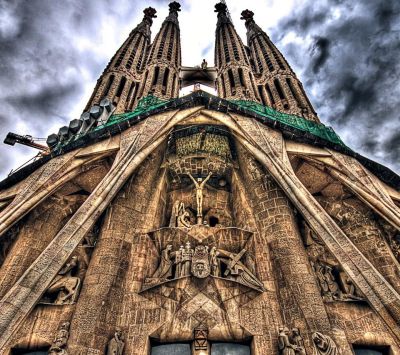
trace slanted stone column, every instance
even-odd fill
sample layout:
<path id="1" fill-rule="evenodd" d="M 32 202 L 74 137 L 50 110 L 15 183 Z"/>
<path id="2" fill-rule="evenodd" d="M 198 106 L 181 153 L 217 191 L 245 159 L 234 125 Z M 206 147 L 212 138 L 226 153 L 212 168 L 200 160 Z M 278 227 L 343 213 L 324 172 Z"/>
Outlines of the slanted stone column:
<path id="1" fill-rule="evenodd" d="M 311 336 L 313 332 L 317 331 L 334 337 L 343 354 L 352 353 L 347 341 L 337 341 L 344 337 L 344 333 L 338 330 L 340 337 L 333 333 L 327 313 L 301 238 L 296 221 L 294 208 L 282 190 L 273 179 L 253 158 L 242 151 L 239 160 L 245 183 L 250 194 L 254 214 L 262 236 L 267 241 L 277 282 L 276 286 L 282 318 L 285 326 L 289 328 L 296 327 L 300 329 L 304 338 L 307 353 L 313 351 Z"/>
<path id="2" fill-rule="evenodd" d="M 121 326 L 118 320 L 122 307 L 125 287 L 130 287 L 124 282 L 130 266 L 130 262 L 136 263 L 141 260 L 130 260 L 132 245 L 137 234 L 147 225 L 146 214 L 150 199 L 153 193 L 152 186 L 158 175 L 162 154 L 154 154 L 144 162 L 136 175 L 130 178 L 118 194 L 107 210 L 99 238 L 86 275 L 71 326 L 71 333 L 68 346 L 72 354 L 103 354 L 106 348 L 107 343 L 114 333 L 116 328 Z M 122 325 L 122 332 L 126 335 L 128 330 Z"/>
<path id="3" fill-rule="evenodd" d="M 21 229 L 16 241 L 12 247 L 3 264 L 0 270 L 0 300 L 46 247 L 66 222 L 69 217 L 75 212 L 82 203 L 86 196 L 78 195 L 72 195 L 65 197 L 52 196 L 43 202 L 31 212 L 26 222 Z"/>

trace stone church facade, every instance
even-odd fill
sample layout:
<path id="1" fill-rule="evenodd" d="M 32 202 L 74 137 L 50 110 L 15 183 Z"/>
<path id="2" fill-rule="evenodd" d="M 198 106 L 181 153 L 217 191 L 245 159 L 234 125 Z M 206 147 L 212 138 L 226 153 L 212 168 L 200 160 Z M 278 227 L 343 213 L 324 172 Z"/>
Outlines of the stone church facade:
<path id="1" fill-rule="evenodd" d="M 400 354 L 400 177 L 387 168 L 350 150 L 330 128 L 321 123 L 301 84 L 281 52 L 257 24 L 250 9 L 241 13 L 247 29 L 247 44 L 242 44 L 223 1 L 216 6 L 215 68 L 204 62 L 197 68 L 182 67 L 177 1 L 169 4 L 169 14 L 152 41 L 150 29 L 156 10 L 145 8 L 143 21 L 134 29 L 104 70 L 81 117 L 47 138 L 49 148 L 39 160 L 19 170 L 0 183 L 0 354 L 139 355 L 145 354 L 318 355 L 390 355 Z M 181 86 L 199 83 L 217 88 L 218 97 L 197 89 L 188 96 L 178 97 Z"/>

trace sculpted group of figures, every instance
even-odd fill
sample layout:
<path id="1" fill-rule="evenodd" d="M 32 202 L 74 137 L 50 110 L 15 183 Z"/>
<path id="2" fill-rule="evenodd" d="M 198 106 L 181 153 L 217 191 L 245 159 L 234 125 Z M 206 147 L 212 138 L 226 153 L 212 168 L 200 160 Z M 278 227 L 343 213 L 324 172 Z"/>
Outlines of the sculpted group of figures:
<path id="1" fill-rule="evenodd" d="M 278 341 L 279 355 L 307 355 L 305 348 L 303 339 L 298 328 L 293 328 L 291 333 L 287 327 L 280 327 L 279 330 Z M 337 347 L 333 340 L 330 337 L 318 332 L 312 333 L 312 338 L 316 353 L 316 354 L 321 355 L 337 355 L 338 353 Z"/>
<path id="2" fill-rule="evenodd" d="M 351 301 L 364 300 L 364 298 L 359 292 L 352 281 L 344 271 L 335 270 L 332 266 L 320 262 L 316 262 L 312 264 L 318 279 L 319 284 L 321 289 L 321 293 L 324 299 L 328 301 L 336 300 L 343 301 Z"/>
<path id="3" fill-rule="evenodd" d="M 256 277 L 253 272 L 241 260 L 246 253 L 246 249 L 242 250 L 237 254 L 224 250 L 213 247 L 211 249 L 207 246 L 200 244 L 193 249 L 190 242 L 186 242 L 185 246 L 181 245 L 178 250 L 172 252 L 172 245 L 168 245 L 161 252 L 161 256 L 159 265 L 152 277 L 145 280 L 145 289 L 167 281 L 192 275 L 198 278 L 205 278 L 211 275 L 215 277 L 220 277 L 235 281 L 252 288 L 262 291 L 264 290 L 264 286 Z"/>
<path id="4" fill-rule="evenodd" d="M 57 332 L 55 336 L 52 344 L 48 352 L 49 355 L 68 355 L 67 347 L 67 343 L 69 336 L 69 332 L 70 322 L 63 322 Z M 123 334 L 121 330 L 117 328 L 112 339 L 108 342 L 105 355 L 122 355 L 125 343 Z"/>

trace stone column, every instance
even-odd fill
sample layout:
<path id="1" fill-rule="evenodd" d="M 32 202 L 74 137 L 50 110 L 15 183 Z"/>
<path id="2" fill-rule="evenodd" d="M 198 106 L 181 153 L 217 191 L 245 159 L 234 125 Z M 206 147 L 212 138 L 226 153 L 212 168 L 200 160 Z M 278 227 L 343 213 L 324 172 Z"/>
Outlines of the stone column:
<path id="1" fill-rule="evenodd" d="M 311 338 L 311 334 L 317 331 L 333 337 L 331 326 L 322 298 L 301 239 L 296 221 L 294 208 L 282 190 L 273 179 L 252 157 L 247 155 L 242 151 L 243 156 L 239 155 L 240 165 L 243 172 L 244 180 L 250 194 L 255 217 L 261 233 L 266 240 L 268 244 L 277 283 L 277 291 L 283 322 L 290 329 L 295 326 L 300 329 L 303 335 L 307 352 L 312 353 L 313 349 Z M 351 353 L 348 343 L 341 342 L 340 346 L 343 354 Z"/>
<path id="2" fill-rule="evenodd" d="M 123 305 L 125 288 L 131 286 L 126 284 L 126 276 L 130 267 L 130 261 L 133 265 L 138 261 L 130 259 L 132 244 L 137 233 L 147 224 L 146 215 L 150 198 L 152 194 L 153 181 L 158 177 L 162 154 L 154 154 L 143 163 L 136 175 L 131 177 L 118 194 L 107 210 L 101 232 L 86 275 L 71 326 L 71 333 L 68 346 L 72 354 L 103 354 L 109 340 L 117 327 L 121 327 L 126 337 L 127 328 L 118 321 Z"/>
<path id="3" fill-rule="evenodd" d="M 66 222 L 69 217 L 75 212 L 87 196 L 77 195 L 63 197 L 53 196 L 43 202 L 29 214 L 26 222 L 21 229 L 16 241 L 12 247 L 3 264 L 0 270 L 0 300 L 22 275 L 25 271 L 36 259 L 46 247 Z"/>
<path id="4" fill-rule="evenodd" d="M 278 299 L 276 291 L 276 278 L 274 274 L 271 261 L 271 256 L 268 247 L 268 241 L 255 219 L 254 212 L 250 205 L 249 192 L 242 178 L 241 174 L 235 171 L 232 180 L 232 194 L 233 200 L 232 205 L 234 210 L 235 226 L 254 232 L 254 241 L 255 267 L 258 278 L 262 281 L 266 290 L 256 299 L 240 308 L 240 323 L 243 327 L 251 332 L 253 336 L 252 349 L 252 354 L 259 355 L 266 354 L 276 354 L 277 345 L 276 333 L 283 320 L 280 313 Z"/>

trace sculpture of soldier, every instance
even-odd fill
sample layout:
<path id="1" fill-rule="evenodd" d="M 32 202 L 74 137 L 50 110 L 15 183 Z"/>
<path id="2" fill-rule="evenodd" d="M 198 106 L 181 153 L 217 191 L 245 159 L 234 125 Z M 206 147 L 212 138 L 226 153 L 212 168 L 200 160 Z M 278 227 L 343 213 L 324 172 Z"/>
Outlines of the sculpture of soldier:
<path id="1" fill-rule="evenodd" d="M 219 277 L 220 275 L 220 264 L 218 259 L 219 253 L 216 247 L 212 247 L 211 251 L 210 252 L 210 257 L 211 275 Z"/>
<path id="2" fill-rule="evenodd" d="M 191 246 L 190 242 L 187 242 L 185 248 L 183 249 L 182 256 L 182 260 L 181 277 L 190 275 L 191 263 L 193 254 L 193 250 L 191 247 Z"/>
<path id="3" fill-rule="evenodd" d="M 184 247 L 182 244 L 179 249 L 175 253 L 175 276 L 173 277 L 178 278 L 181 276 L 182 262 L 183 252 Z"/>

